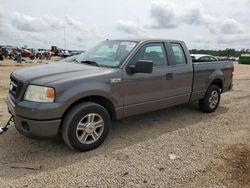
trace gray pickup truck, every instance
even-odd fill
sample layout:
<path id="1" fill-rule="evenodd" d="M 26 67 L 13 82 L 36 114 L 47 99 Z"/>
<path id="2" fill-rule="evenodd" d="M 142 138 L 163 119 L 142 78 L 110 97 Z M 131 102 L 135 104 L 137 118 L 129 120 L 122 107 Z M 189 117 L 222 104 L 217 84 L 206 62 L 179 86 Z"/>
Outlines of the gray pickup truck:
<path id="1" fill-rule="evenodd" d="M 220 101 L 221 93 L 229 91 L 232 87 L 232 81 L 234 69 L 232 62 L 211 62 L 193 63 L 185 42 L 173 40 L 156 40 L 148 39 L 146 40 L 106 40 L 80 56 L 73 63 L 60 62 L 17 70 L 10 75 L 10 87 L 7 99 L 7 104 L 9 111 L 14 117 L 16 129 L 22 134 L 32 138 L 45 137 L 53 137 L 60 133 L 68 146 L 79 151 L 84 151 L 96 148 L 106 139 L 111 126 L 111 121 L 142 113 L 153 111 L 193 101 L 199 101 L 199 106 L 202 111 L 209 113 L 216 111 Z"/>

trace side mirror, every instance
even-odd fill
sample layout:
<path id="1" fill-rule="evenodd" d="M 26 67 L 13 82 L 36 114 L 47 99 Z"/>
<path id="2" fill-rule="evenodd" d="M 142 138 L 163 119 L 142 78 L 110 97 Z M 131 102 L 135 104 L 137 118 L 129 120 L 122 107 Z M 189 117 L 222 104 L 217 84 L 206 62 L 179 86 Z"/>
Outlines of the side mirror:
<path id="1" fill-rule="evenodd" d="M 141 60 L 137 61 L 134 65 L 130 65 L 129 68 L 129 72 L 133 74 L 136 73 L 152 73 L 153 69 L 153 62 L 149 60 Z"/>

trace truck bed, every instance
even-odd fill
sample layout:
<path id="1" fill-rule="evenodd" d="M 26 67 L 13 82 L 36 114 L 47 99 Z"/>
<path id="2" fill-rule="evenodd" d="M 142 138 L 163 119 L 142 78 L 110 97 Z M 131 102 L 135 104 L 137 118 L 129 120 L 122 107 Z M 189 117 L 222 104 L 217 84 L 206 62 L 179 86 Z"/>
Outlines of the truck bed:
<path id="1" fill-rule="evenodd" d="M 224 92 L 228 91 L 230 89 L 232 82 L 233 62 L 229 61 L 216 61 L 212 62 L 194 62 L 193 65 L 194 74 L 193 81 L 192 95 L 191 96 L 190 101 L 194 101 L 203 98 L 208 87 L 214 80 L 221 80 L 223 84 L 222 83 L 221 91 Z"/>

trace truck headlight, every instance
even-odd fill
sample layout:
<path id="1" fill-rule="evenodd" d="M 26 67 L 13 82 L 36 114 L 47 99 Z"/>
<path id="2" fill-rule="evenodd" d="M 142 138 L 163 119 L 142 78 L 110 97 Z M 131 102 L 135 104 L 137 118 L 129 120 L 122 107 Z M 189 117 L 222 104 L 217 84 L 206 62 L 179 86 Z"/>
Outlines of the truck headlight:
<path id="1" fill-rule="evenodd" d="M 55 95 L 55 91 L 54 89 L 50 87 L 40 86 L 32 85 L 28 85 L 24 96 L 24 100 L 36 102 L 54 102 Z"/>

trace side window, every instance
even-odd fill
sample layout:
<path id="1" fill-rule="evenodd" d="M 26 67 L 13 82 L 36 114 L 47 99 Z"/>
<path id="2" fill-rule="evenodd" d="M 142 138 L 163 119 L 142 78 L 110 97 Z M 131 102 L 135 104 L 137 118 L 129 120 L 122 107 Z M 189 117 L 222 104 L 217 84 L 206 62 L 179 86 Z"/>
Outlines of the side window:
<path id="1" fill-rule="evenodd" d="M 180 65 L 187 64 L 185 56 L 183 49 L 181 45 L 177 43 L 171 43 L 171 45 L 173 52 L 175 60 L 176 65 Z"/>
<path id="2" fill-rule="evenodd" d="M 201 57 L 199 60 L 201 61 L 199 62 L 207 62 L 211 61 L 210 58 L 211 57 L 206 56 L 205 57 Z"/>
<path id="3" fill-rule="evenodd" d="M 151 43 L 144 45 L 137 53 L 134 58 L 134 62 L 138 61 L 139 60 L 149 60 L 153 61 L 153 66 L 155 67 L 166 66 L 167 64 L 167 60 L 164 45 L 163 43 Z"/>
<path id="4" fill-rule="evenodd" d="M 217 61 L 217 59 L 211 56 L 210 59 L 210 61 Z"/>

